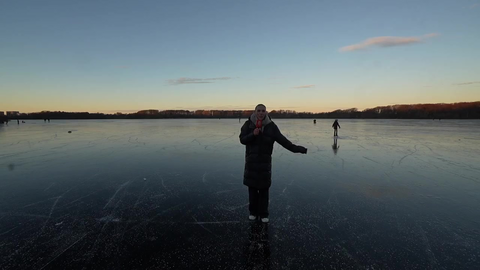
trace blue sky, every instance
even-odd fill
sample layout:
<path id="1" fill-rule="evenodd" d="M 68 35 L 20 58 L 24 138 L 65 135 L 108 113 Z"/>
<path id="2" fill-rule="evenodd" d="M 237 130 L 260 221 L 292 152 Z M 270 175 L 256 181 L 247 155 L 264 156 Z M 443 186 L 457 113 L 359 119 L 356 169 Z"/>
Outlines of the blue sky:
<path id="1" fill-rule="evenodd" d="M 134 111 L 145 109 L 251 109 L 258 103 L 265 103 L 268 109 L 286 109 L 317 112 L 356 107 L 362 109 L 380 105 L 480 101 L 480 0 L 335 0 L 299 1 L 268 0 L 252 1 L 198 1 L 124 1 L 87 1 L 43 0 L 39 1 L 0 1 L 0 110 L 18 110 L 24 112 L 52 110 L 103 112 Z"/>

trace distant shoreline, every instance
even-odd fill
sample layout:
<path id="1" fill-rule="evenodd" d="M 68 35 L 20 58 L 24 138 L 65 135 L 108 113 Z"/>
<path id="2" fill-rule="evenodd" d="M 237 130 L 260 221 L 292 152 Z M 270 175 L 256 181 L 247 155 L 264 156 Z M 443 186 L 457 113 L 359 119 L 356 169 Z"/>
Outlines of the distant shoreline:
<path id="1" fill-rule="evenodd" d="M 397 105 L 381 106 L 361 111 L 355 108 L 322 113 L 302 112 L 298 112 L 291 110 L 273 110 L 269 111 L 269 115 L 275 119 L 434 119 L 480 119 L 480 101 L 475 102 L 465 102 L 446 104 L 429 104 Z M 47 111 L 32 113 L 9 112 L 5 115 L 0 115 L 0 122 L 6 119 L 20 119 L 24 120 L 33 119 L 117 119 L 218 119 L 237 119 L 248 118 L 253 112 L 253 110 L 198 110 L 194 111 L 182 110 L 161 110 L 150 109 L 128 114 L 120 113 L 110 114 L 81 112 Z"/>
<path id="2" fill-rule="evenodd" d="M 305 117 L 295 117 L 269 116 L 273 119 L 307 119 L 311 120 L 332 119 L 350 119 L 369 120 L 373 119 L 382 120 L 437 120 L 480 120 L 480 117 L 452 117 L 446 116 L 442 118 L 415 118 L 411 117 L 407 118 L 393 117 L 344 117 L 340 116 L 324 117 L 317 117 L 313 116 Z M 57 117 L 51 117 L 50 120 L 146 120 L 177 119 L 234 119 L 247 120 L 249 117 L 135 117 L 127 118 L 111 117 L 113 118 L 105 117 L 91 117 L 79 118 Z M 12 118 L 8 118 L 9 123 L 12 122 L 16 122 L 17 119 L 21 121 L 24 120 L 37 120 L 41 121 L 45 119 L 41 118 L 16 117 Z M 0 119 L 0 123 L 5 122 L 5 119 Z"/>

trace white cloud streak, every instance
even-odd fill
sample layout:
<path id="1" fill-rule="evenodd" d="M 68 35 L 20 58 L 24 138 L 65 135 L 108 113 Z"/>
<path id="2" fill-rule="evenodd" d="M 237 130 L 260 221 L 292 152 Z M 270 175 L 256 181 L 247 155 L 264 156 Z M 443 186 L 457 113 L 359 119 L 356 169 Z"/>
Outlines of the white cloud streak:
<path id="1" fill-rule="evenodd" d="M 313 85 L 304 85 L 292 87 L 293 88 L 298 89 L 311 88 L 315 86 L 316 85 L 311 84 Z"/>
<path id="2" fill-rule="evenodd" d="M 369 38 L 360 43 L 346 46 L 339 49 L 340 52 L 347 52 L 360 50 L 364 50 L 370 47 L 383 47 L 381 48 L 406 45 L 423 42 L 426 39 L 432 38 L 440 35 L 436 33 L 431 33 L 420 37 L 403 37 L 385 36 Z"/>
<path id="3" fill-rule="evenodd" d="M 168 80 L 168 82 L 170 85 L 189 84 L 196 84 L 213 83 L 220 80 L 229 80 L 233 78 L 231 77 L 227 77 L 207 78 L 192 78 L 183 77 L 176 79 L 172 79 Z"/>

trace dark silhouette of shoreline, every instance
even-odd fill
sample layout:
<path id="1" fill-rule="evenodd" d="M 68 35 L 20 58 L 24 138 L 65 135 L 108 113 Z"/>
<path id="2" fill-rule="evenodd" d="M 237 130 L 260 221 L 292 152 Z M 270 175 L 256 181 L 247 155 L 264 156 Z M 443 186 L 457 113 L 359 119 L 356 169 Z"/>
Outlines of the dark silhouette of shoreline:
<path id="1" fill-rule="evenodd" d="M 291 118 L 342 119 L 430 119 L 434 120 L 445 119 L 480 119 L 480 101 L 476 102 L 466 102 L 446 104 L 427 104 L 401 105 L 381 106 L 360 111 L 355 108 L 322 113 L 298 112 L 291 110 L 273 110 L 269 112 L 270 117 L 278 119 L 285 118 Z M 125 114 L 123 113 L 108 114 L 100 113 L 78 112 L 50 111 L 46 111 L 31 113 L 21 113 L 14 118 L 19 119 L 153 119 L 176 118 L 237 118 L 244 119 L 250 116 L 254 112 L 251 110 L 198 110 L 194 111 L 182 110 L 144 110 L 134 113 Z M 0 117 L 0 122 L 5 121 L 7 116 Z"/>

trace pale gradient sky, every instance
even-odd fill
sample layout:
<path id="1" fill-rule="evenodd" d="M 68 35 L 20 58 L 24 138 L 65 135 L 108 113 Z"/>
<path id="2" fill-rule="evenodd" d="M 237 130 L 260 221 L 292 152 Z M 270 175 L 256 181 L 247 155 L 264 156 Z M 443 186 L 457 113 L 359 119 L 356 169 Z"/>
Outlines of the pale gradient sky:
<path id="1" fill-rule="evenodd" d="M 17 110 L 23 112 L 54 110 L 99 112 L 134 111 L 145 109 L 252 109 L 258 103 L 265 103 L 268 109 L 283 109 L 318 112 L 355 107 L 361 109 L 382 105 L 424 103 L 445 103 L 480 100 L 480 0 L 323 0 L 307 1 L 273 0 L 252 1 L 206 0 L 138 1 L 114 0 L 108 1 L 20 0 L 0 2 L 0 110 Z"/>

